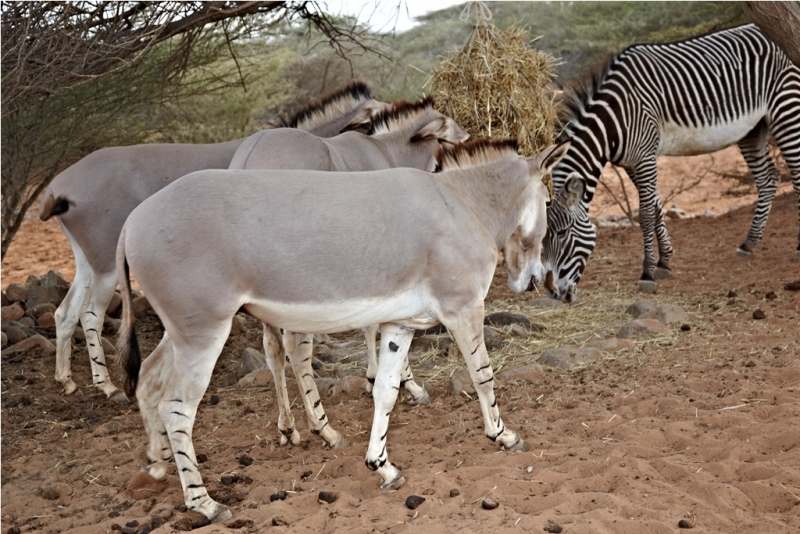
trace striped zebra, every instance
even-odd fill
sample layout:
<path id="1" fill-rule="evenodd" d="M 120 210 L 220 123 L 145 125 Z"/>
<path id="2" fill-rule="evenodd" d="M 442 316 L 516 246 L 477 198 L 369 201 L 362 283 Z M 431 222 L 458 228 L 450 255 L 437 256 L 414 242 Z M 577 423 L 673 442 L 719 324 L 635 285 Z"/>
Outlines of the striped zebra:
<path id="1" fill-rule="evenodd" d="M 587 211 L 606 162 L 625 168 L 638 191 L 640 202 L 640 224 L 644 239 L 644 265 L 638 288 L 647 292 L 655 291 L 656 280 L 670 276 L 669 260 L 673 254 L 656 185 L 658 155 L 686 156 L 712 152 L 737 143 L 755 179 L 758 192 L 757 205 L 751 227 L 737 253 L 750 257 L 756 244 L 760 242 L 780 178 L 768 150 L 767 137 L 773 135 L 791 172 L 792 183 L 800 205 L 800 70 L 753 25 L 746 25 L 675 43 L 632 45 L 610 61 L 602 71 L 568 98 L 562 138 L 573 138 L 570 150 L 552 172 L 556 196 L 549 212 L 545 254 L 546 285 L 553 296 L 570 302 L 597 239 Z M 654 234 L 658 242 L 659 258 L 656 262 L 653 241 Z M 800 245 L 793 260 L 800 263 Z"/>

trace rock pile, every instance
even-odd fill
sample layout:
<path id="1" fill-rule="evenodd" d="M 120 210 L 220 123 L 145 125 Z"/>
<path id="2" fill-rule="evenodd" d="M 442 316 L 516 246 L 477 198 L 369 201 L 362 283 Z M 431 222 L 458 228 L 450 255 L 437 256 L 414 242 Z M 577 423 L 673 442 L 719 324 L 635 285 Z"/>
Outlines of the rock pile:
<path id="1" fill-rule="evenodd" d="M 51 270 L 46 275 L 39 277 L 31 275 L 24 284 L 10 284 L 2 294 L 2 355 L 14 352 L 19 352 L 38 347 L 46 353 L 55 352 L 55 341 L 47 338 L 53 333 L 51 329 L 55 326 L 55 312 L 57 307 L 64 299 L 70 286 L 60 273 Z"/>

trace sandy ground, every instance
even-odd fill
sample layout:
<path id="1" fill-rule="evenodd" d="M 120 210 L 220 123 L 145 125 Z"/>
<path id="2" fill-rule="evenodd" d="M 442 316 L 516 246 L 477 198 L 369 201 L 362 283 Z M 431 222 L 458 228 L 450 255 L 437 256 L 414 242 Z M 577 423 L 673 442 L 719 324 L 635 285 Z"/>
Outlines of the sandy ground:
<path id="1" fill-rule="evenodd" d="M 308 431 L 292 385 L 289 390 L 304 443 L 294 449 L 277 445 L 275 392 L 267 387 L 237 388 L 233 370 L 245 346 L 259 346 L 259 325 L 249 319 L 243 334 L 227 342 L 193 429 L 195 448 L 209 458 L 200 467 L 209 491 L 233 511 L 235 521 L 201 527 L 196 532 L 490 532 L 501 531 L 539 532 L 555 523 L 569 533 L 672 533 L 682 519 L 700 533 L 799 532 L 800 515 L 800 293 L 785 289 L 787 283 L 800 279 L 800 265 L 789 262 L 797 246 L 798 216 L 794 194 L 783 194 L 776 200 L 762 246 L 746 261 L 734 255 L 752 217 L 753 186 L 738 186 L 745 167 L 734 148 L 709 156 L 661 160 L 662 194 L 705 172 L 713 158 L 715 167 L 697 187 L 668 202 L 696 215 L 707 209 L 723 215 L 667 222 L 675 249 L 673 278 L 660 282 L 657 294 L 646 297 L 657 304 L 677 303 L 691 315 L 687 331 L 674 324 L 667 333 L 635 341 L 635 347 L 569 371 L 548 370 L 527 382 L 505 381 L 498 386 L 498 402 L 506 424 L 521 433 L 530 451 L 514 455 L 503 453 L 485 437 L 477 399 L 445 394 L 447 375 L 464 363 L 457 357 L 423 355 L 414 366 L 415 374 L 433 384 L 433 405 L 417 408 L 398 401 L 391 421 L 388 450 L 391 460 L 402 468 L 408 483 L 398 492 L 385 492 L 363 462 L 372 414 L 371 399 L 363 392 L 340 393 L 323 399 L 330 420 L 353 446 L 330 452 Z M 134 495 L 127 487 L 145 461 L 145 438 L 136 405 L 112 405 L 92 388 L 85 346 L 75 345 L 72 371 L 80 390 L 66 398 L 52 378 L 55 357 L 32 353 L 2 360 L 2 532 L 143 532 L 172 533 L 197 518 L 182 510 L 183 497 L 174 467 L 165 482 Z M 535 295 L 510 295 L 499 268 L 486 309 L 519 311 L 545 327 L 544 332 L 518 341 L 515 349 L 491 354 L 497 368 L 513 368 L 526 357 L 566 342 L 607 335 L 630 319 L 623 308 L 643 296 L 634 291 L 643 260 L 639 229 L 603 229 L 581 285 L 579 305 L 543 309 L 530 306 Z M 55 268 L 72 278 L 71 252 L 56 224 L 29 220 L 3 260 L 3 285 Z M 151 316 L 138 324 L 143 351 L 152 350 L 161 335 L 161 325 Z M 403 503 L 412 493 L 427 498 L 414 512 Z M 322 489 L 339 493 L 332 505 L 317 501 Z M 488 494 L 500 505 L 494 510 L 481 509 L 480 499 Z M 287 500 L 271 502 L 269 496 L 280 490 L 289 492 Z M 611 211 L 600 192 L 595 213 Z M 319 374 L 329 377 L 342 370 L 328 364 Z M 238 462 L 244 454 L 255 460 L 247 467 Z M 763 321 L 752 318 L 757 307 L 766 313 Z"/>

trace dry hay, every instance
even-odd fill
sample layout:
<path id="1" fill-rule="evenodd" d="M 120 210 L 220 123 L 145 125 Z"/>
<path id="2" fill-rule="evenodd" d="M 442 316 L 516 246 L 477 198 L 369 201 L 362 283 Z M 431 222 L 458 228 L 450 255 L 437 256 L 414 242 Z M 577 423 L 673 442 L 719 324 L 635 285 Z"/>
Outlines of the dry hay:
<path id="1" fill-rule="evenodd" d="M 557 122 L 555 95 L 547 87 L 554 77 L 555 62 L 552 56 L 529 46 L 530 41 L 529 32 L 525 29 L 513 26 L 506 30 L 499 30 L 485 22 L 490 15 L 484 6 L 478 6 L 483 12 L 479 11 L 478 20 L 463 48 L 444 57 L 440 65 L 434 69 L 429 82 L 437 110 L 451 117 L 474 137 L 518 138 L 522 155 L 531 156 L 553 143 Z"/>

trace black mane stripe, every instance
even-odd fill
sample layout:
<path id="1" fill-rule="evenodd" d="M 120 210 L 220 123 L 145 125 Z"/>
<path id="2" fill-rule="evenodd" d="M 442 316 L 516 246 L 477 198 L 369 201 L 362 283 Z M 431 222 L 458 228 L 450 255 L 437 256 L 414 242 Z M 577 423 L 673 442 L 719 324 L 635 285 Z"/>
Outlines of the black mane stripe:
<path id="1" fill-rule="evenodd" d="M 366 135 L 372 135 L 392 130 L 392 125 L 402 121 L 403 119 L 414 116 L 421 111 L 429 108 L 433 108 L 434 102 L 432 96 L 427 96 L 413 103 L 402 100 L 398 100 L 388 109 L 380 112 L 374 117 L 368 130 Z"/>
<path id="2" fill-rule="evenodd" d="M 308 121 L 316 116 L 323 115 L 328 108 L 346 99 L 351 99 L 355 101 L 365 101 L 372 98 L 368 86 L 363 81 L 352 81 L 343 87 L 335 91 L 323 96 L 300 109 L 291 119 L 281 121 L 285 127 L 296 128 L 304 122 Z"/>
<path id="3" fill-rule="evenodd" d="M 473 166 L 484 165 L 493 161 L 503 160 L 512 157 L 518 157 L 518 142 L 516 138 L 506 139 L 494 139 L 483 138 L 452 145 L 441 144 L 436 153 L 436 167 L 434 172 L 444 172 L 455 169 Z"/>

